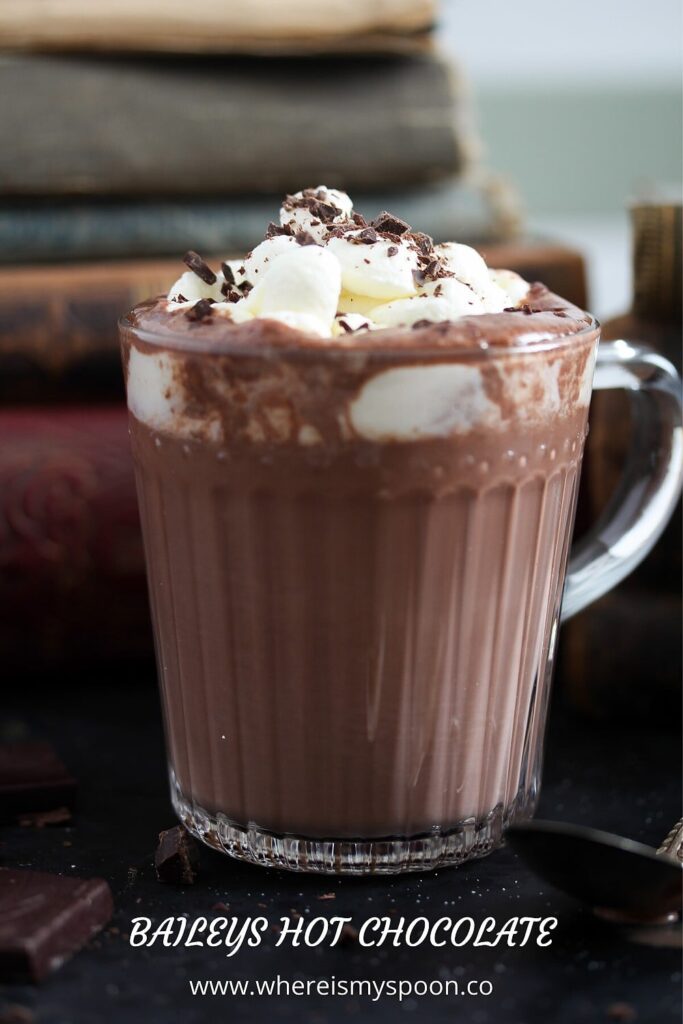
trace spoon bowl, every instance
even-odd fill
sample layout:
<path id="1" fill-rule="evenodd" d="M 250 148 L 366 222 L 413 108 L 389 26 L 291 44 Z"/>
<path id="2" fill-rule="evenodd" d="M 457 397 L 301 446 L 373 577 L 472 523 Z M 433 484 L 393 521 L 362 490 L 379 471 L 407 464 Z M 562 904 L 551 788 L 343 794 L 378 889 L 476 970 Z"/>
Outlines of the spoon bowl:
<path id="1" fill-rule="evenodd" d="M 551 821 L 535 820 L 511 827 L 506 834 L 506 842 L 539 876 L 557 888 L 597 909 L 603 909 L 632 920 L 651 921 L 663 919 L 680 910 L 683 899 L 683 866 L 675 857 L 638 842 L 596 829 Z"/>

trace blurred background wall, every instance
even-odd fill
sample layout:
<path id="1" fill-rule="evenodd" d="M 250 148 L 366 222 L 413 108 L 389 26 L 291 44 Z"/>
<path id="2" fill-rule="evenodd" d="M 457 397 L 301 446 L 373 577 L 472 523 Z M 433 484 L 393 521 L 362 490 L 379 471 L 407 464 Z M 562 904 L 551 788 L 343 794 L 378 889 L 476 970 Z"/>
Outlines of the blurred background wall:
<path id="1" fill-rule="evenodd" d="M 681 90 L 683 7 L 679 0 L 580 0 L 551 6 L 542 0 L 529 0 L 517 5 L 467 0 L 445 0 L 440 38 L 444 47 L 456 55 L 469 76 L 487 161 L 518 185 L 532 228 L 573 242 L 587 254 L 593 307 L 602 319 L 628 308 L 631 293 L 630 250 L 627 202 L 653 182 L 671 182 L 680 193 L 682 173 L 683 105 Z"/>

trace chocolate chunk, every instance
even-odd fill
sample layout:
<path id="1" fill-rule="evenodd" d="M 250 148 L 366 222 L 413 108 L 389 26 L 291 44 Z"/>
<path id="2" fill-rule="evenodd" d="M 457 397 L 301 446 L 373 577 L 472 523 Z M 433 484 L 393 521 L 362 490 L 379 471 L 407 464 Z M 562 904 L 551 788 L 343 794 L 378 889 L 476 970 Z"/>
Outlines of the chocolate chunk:
<path id="1" fill-rule="evenodd" d="M 246 297 L 253 288 L 253 285 L 249 281 L 245 281 L 237 286 L 242 295 Z"/>
<path id="2" fill-rule="evenodd" d="M 206 283 L 210 285 L 214 284 L 217 279 L 216 275 L 202 258 L 194 251 L 190 250 L 183 256 L 183 261 L 188 267 L 193 272 L 202 280 Z"/>
<path id="3" fill-rule="evenodd" d="M 155 867 L 158 880 L 168 884 L 181 885 L 192 885 L 196 880 L 200 864 L 199 847 L 182 825 L 159 833 L 159 842 L 155 855 Z"/>
<path id="4" fill-rule="evenodd" d="M 212 308 L 213 300 L 209 299 L 200 299 L 185 313 L 186 317 L 190 320 L 200 322 L 210 318 L 213 314 Z M 229 297 L 227 301 L 231 301 Z"/>
<path id="5" fill-rule="evenodd" d="M 386 211 L 382 211 L 371 223 L 372 227 L 381 232 L 389 232 L 397 235 L 401 235 L 411 230 L 410 225 L 401 219 Z"/>
<path id="6" fill-rule="evenodd" d="M 76 796 L 76 782 L 70 775 L 54 749 L 49 743 L 38 741 L 0 743 L 0 822 L 9 823 L 32 812 L 45 812 L 64 807 L 74 809 Z"/>
<path id="7" fill-rule="evenodd" d="M 364 216 L 358 212 L 354 212 L 351 216 L 353 223 L 360 227 L 367 227 L 367 222 Z"/>
<path id="8" fill-rule="evenodd" d="M 113 911 L 112 897 L 108 884 L 102 879 L 83 879 L 31 871 L 0 868 L 0 982 L 37 982 L 62 964 L 65 959 L 79 949 L 109 921 Z"/>
<path id="9" fill-rule="evenodd" d="M 236 283 L 234 273 L 230 265 L 225 262 L 221 262 L 221 268 L 226 284 L 234 286 Z"/>
<path id="10" fill-rule="evenodd" d="M 399 250 L 398 246 L 394 245 L 390 245 L 387 250 L 387 256 L 392 257 L 398 254 Z"/>
<path id="11" fill-rule="evenodd" d="M 424 271 L 417 269 L 419 270 L 413 270 L 412 275 L 415 286 L 419 288 L 425 283 L 426 277 Z"/>

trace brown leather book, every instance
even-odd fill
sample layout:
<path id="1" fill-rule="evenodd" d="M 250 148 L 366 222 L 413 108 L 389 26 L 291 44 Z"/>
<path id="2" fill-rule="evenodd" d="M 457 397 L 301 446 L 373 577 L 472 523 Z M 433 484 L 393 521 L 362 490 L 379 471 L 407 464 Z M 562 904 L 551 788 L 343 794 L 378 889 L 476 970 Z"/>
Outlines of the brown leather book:
<path id="1" fill-rule="evenodd" d="M 84 4 L 82 0 L 4 0 L 0 5 L 0 35 L 4 48 L 120 51 L 290 53 L 381 51 L 413 48 L 424 44 L 436 16 L 436 0 L 295 0 L 221 0 L 217 3 L 191 5 L 182 0 L 150 0 L 142 5 L 138 0 L 110 0 Z"/>
<path id="2" fill-rule="evenodd" d="M 142 549 L 125 405 L 121 403 L 96 405 L 67 405 L 56 408 L 0 408 L 0 608 L 0 658 L 5 670 L 16 672 L 43 669 L 49 664 L 78 664 L 151 654 L 152 647 Z"/>
<path id="3" fill-rule="evenodd" d="M 6 403 L 102 399 L 122 396 L 117 327 L 118 318 L 137 302 L 166 291 L 182 270 L 179 259 L 154 261 L 145 260 L 6 269 L 0 270 L 0 400 Z M 542 280 L 555 290 L 580 305 L 585 305 L 586 289 L 583 259 L 575 250 L 542 242 L 529 241 L 492 244 L 484 247 L 490 265 L 513 269 L 530 278 Z"/>

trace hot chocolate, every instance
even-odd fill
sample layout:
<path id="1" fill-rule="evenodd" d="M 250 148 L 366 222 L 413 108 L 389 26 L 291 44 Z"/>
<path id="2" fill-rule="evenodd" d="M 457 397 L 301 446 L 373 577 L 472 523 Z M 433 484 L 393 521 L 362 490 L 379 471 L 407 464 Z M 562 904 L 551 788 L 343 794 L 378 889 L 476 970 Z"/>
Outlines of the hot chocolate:
<path id="1" fill-rule="evenodd" d="M 215 846 L 259 862 L 327 871 L 399 870 L 461 860 L 495 846 L 506 823 L 534 808 L 549 678 L 599 331 L 592 318 L 558 297 L 505 271 L 489 272 L 478 254 L 464 246 L 436 246 L 388 213 L 369 225 L 353 212 L 348 197 L 330 190 L 309 190 L 284 202 L 281 225 L 243 261 L 212 269 L 194 254 L 169 296 L 139 305 L 122 323 L 124 361 L 175 804 L 186 825 Z"/>

